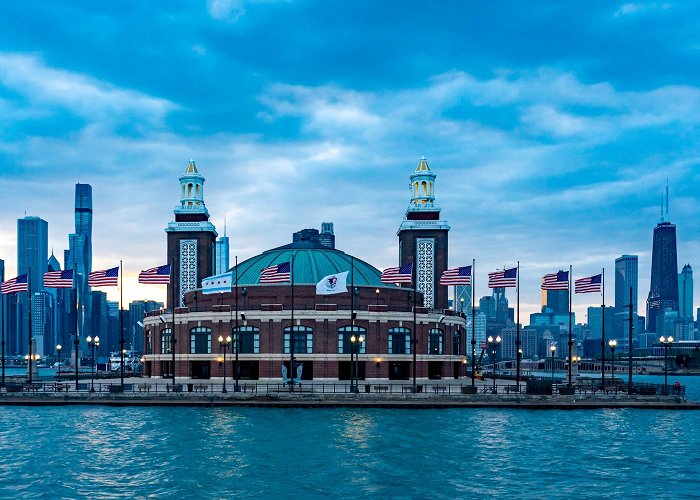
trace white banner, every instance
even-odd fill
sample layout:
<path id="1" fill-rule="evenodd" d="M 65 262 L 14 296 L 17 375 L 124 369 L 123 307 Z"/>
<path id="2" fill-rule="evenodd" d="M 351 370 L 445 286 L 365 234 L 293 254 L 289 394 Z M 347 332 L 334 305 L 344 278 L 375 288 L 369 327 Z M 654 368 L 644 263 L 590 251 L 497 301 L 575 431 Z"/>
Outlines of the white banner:
<path id="1" fill-rule="evenodd" d="M 316 285 L 316 295 L 328 295 L 348 292 L 347 291 L 347 276 L 349 271 L 326 276 Z"/>
<path id="2" fill-rule="evenodd" d="M 232 277 L 231 273 L 227 273 L 208 277 L 202 280 L 202 293 L 207 294 L 225 292 L 230 292 L 232 284 Z"/>

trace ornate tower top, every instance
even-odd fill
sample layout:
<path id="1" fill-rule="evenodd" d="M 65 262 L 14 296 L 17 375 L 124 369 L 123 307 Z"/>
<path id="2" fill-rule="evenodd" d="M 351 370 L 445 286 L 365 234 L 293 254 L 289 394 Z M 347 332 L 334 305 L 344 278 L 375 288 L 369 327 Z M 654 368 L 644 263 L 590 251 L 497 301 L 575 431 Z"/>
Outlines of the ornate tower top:
<path id="1" fill-rule="evenodd" d="M 205 205 L 203 197 L 203 186 L 205 179 L 199 172 L 193 159 L 190 159 L 184 173 L 179 178 L 181 189 L 181 196 L 180 203 L 174 210 L 175 214 L 204 214 L 208 218 L 209 214 Z"/>
<path id="2" fill-rule="evenodd" d="M 436 174 L 432 172 L 424 156 L 422 156 L 414 172 L 410 177 L 409 191 L 413 194 L 407 212 L 423 211 L 432 212 L 440 212 L 440 208 L 435 204 L 434 189 Z"/>

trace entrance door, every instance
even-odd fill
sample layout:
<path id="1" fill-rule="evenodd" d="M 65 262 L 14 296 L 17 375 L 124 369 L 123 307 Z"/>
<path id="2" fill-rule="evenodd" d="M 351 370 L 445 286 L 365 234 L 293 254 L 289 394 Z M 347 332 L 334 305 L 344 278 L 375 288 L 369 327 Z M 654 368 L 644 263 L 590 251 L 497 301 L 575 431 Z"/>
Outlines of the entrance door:
<path id="1" fill-rule="evenodd" d="M 191 361 L 191 379 L 210 379 L 210 363 L 207 361 Z"/>
<path id="2" fill-rule="evenodd" d="M 428 361 L 428 379 L 442 379 L 442 361 Z"/>
<path id="3" fill-rule="evenodd" d="M 400 362 L 389 362 L 389 380 L 408 380 L 410 372 L 410 362 L 398 361 Z"/>
<path id="4" fill-rule="evenodd" d="M 259 361 L 239 361 L 239 379 L 244 380 L 259 380 Z M 235 377 L 235 362 L 231 365 L 233 366 L 232 373 L 234 373 L 234 379 Z"/>

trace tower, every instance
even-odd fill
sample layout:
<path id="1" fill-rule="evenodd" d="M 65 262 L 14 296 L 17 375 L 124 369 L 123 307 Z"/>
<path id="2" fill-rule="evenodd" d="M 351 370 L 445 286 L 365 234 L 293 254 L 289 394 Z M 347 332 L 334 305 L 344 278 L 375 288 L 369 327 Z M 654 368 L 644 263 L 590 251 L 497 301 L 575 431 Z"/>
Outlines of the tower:
<path id="1" fill-rule="evenodd" d="M 678 277 L 679 281 L 679 317 L 684 318 L 693 318 L 693 275 L 691 266 L 686 263 Z"/>
<path id="2" fill-rule="evenodd" d="M 612 333 L 616 338 L 621 338 L 625 337 L 628 330 L 629 307 L 630 288 L 632 289 L 633 325 L 637 325 L 638 305 L 638 255 L 622 255 L 615 260 L 615 302 L 614 323 Z"/>
<path id="3" fill-rule="evenodd" d="M 74 209 L 75 225 L 75 233 L 69 235 L 69 245 L 68 260 L 64 263 L 66 269 L 73 269 L 75 278 L 77 298 L 78 322 L 78 329 L 79 337 L 84 340 L 87 335 L 92 334 L 92 295 L 87 282 L 89 274 L 92 270 L 92 220 L 93 216 L 92 203 L 92 185 L 77 183 L 75 189 L 75 205 Z"/>
<path id="4" fill-rule="evenodd" d="M 668 213 L 668 188 L 666 194 L 666 210 L 664 216 L 663 201 L 662 206 L 661 218 L 654 230 L 653 237 L 651 280 L 650 289 L 647 301 L 647 330 L 659 333 L 656 323 L 657 317 L 660 313 L 668 309 L 672 311 L 678 311 L 678 279 L 676 233 L 676 226 L 670 222 Z"/>
<path id="5" fill-rule="evenodd" d="M 172 308 L 172 286 L 176 286 L 176 307 L 184 305 L 184 294 L 201 286 L 202 279 L 213 274 L 214 266 L 214 256 L 217 234 L 214 226 L 209 220 L 209 214 L 204 202 L 203 193 L 203 186 L 205 179 L 198 171 L 194 160 L 190 160 L 183 175 L 179 177 L 180 187 L 180 204 L 176 206 L 174 210 L 175 220 L 169 223 L 165 230 L 167 234 L 167 251 L 168 263 L 175 263 L 173 271 L 173 282 L 168 287 L 168 305 Z"/>
<path id="6" fill-rule="evenodd" d="M 216 257 L 215 274 L 221 274 L 226 272 L 229 268 L 229 239 L 226 233 L 226 223 L 225 221 L 224 231 L 224 235 L 216 241 Z"/>
<path id="7" fill-rule="evenodd" d="M 17 221 L 17 275 L 28 273 L 31 267 L 31 278 L 29 282 L 31 293 L 35 294 L 43 290 L 43 275 L 45 271 L 48 257 L 48 222 L 38 217 L 27 216 Z M 24 293 L 16 294 L 17 307 L 16 323 L 12 326 L 15 330 L 14 335 L 10 335 L 11 339 L 15 342 L 14 346 L 18 353 L 26 353 L 28 349 L 29 329 L 29 293 Z M 43 333 L 43 317 L 34 316 L 32 330 L 37 333 L 39 327 Z"/>
<path id="8" fill-rule="evenodd" d="M 414 263 L 416 286 L 417 290 L 423 293 L 425 308 L 446 309 L 448 305 L 447 288 L 439 285 L 441 274 L 447 268 L 448 256 L 448 232 L 450 227 L 446 221 L 440 220 L 440 207 L 435 203 L 434 188 L 436 174 L 432 171 L 423 156 L 410 178 L 411 200 L 397 234 L 399 238 L 399 257 L 400 265 Z"/>

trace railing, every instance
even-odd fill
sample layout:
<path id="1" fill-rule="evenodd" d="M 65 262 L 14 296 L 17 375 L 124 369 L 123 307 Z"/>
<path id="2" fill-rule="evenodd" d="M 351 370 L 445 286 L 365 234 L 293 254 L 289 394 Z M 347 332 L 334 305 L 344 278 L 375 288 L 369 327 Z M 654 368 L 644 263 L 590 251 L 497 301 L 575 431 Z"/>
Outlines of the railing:
<path id="1" fill-rule="evenodd" d="M 632 394 L 644 396 L 672 396 L 685 398 L 685 386 L 656 384 L 636 383 L 632 385 L 632 391 L 627 384 L 620 381 L 607 382 L 603 385 L 599 383 L 568 384 L 539 380 L 526 384 L 481 384 L 473 386 L 469 384 L 452 384 L 421 382 L 415 386 L 415 393 L 436 396 L 451 396 L 476 394 L 489 395 L 558 395 L 613 395 Z M 35 382 L 31 384 L 24 382 L 7 382 L 4 387 L 0 387 L 0 396 L 17 395 L 56 394 L 125 393 L 144 396 L 155 394 L 174 394 L 189 393 L 203 395 L 218 395 L 223 393 L 224 384 L 217 382 L 196 381 L 181 383 L 139 381 L 122 385 L 115 383 L 90 382 L 84 379 L 76 383 L 75 379 L 68 381 Z M 361 395 L 406 395 L 414 392 L 414 387 L 411 383 L 391 381 L 360 381 L 356 389 L 349 382 L 327 383 L 307 383 L 295 384 L 292 391 L 288 385 L 281 383 L 252 382 L 248 381 L 239 383 L 237 392 L 235 382 L 226 383 L 227 393 L 237 393 L 247 395 L 278 395 L 292 393 L 303 395 L 337 395 L 357 393 Z"/>

